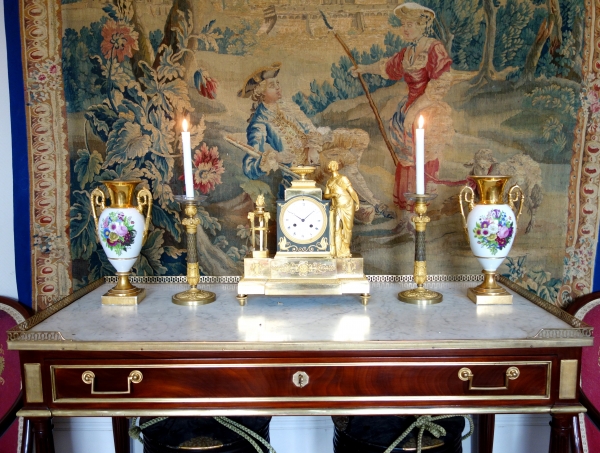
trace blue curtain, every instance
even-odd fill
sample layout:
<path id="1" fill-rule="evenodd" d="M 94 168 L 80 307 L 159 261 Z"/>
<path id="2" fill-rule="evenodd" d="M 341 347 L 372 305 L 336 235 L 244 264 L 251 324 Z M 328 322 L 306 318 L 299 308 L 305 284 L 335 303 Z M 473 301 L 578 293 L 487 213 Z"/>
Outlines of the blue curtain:
<path id="1" fill-rule="evenodd" d="M 14 221 L 15 262 L 18 296 L 21 303 L 32 306 L 31 232 L 30 205 L 30 195 L 29 191 L 30 181 L 25 108 L 25 96 L 23 78 L 22 52 L 20 29 L 20 1 L 10 0 L 4 0 L 4 17 L 6 34 L 11 120 L 12 148 Z"/>

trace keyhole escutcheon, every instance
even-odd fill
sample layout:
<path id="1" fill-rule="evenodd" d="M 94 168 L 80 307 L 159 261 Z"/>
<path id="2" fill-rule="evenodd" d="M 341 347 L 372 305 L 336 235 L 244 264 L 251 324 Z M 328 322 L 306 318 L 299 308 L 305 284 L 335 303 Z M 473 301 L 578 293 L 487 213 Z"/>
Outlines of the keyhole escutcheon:
<path id="1" fill-rule="evenodd" d="M 307 373 L 303 371 L 298 371 L 293 375 L 292 380 L 295 386 L 302 388 L 309 384 L 309 377 Z"/>

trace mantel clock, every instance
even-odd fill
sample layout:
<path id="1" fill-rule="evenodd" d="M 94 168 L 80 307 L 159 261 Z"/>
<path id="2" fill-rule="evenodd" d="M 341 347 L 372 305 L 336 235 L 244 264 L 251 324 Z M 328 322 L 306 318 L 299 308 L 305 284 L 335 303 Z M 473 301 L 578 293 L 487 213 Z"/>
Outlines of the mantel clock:
<path id="1" fill-rule="evenodd" d="M 330 219 L 330 204 L 328 200 L 323 200 L 321 189 L 316 187 L 316 182 L 305 178 L 314 171 L 314 167 L 294 167 L 293 169 L 301 178 L 292 182 L 292 187 L 286 190 L 284 200 L 277 201 L 277 257 L 290 256 L 301 257 L 327 256 L 331 256 Z"/>
<path id="2" fill-rule="evenodd" d="M 334 217 L 330 200 L 324 199 L 322 189 L 317 186 L 315 181 L 307 178 L 314 170 L 313 166 L 292 167 L 293 172 L 299 176 L 285 192 L 284 199 L 277 201 L 277 251 L 274 257 L 260 256 L 251 252 L 244 260 L 244 275 L 238 285 L 238 300 L 242 306 L 246 304 L 248 295 L 260 294 L 267 295 L 327 295 L 360 294 L 362 304 L 367 304 L 369 296 L 369 283 L 363 272 L 363 259 L 355 254 L 343 258 L 335 256 L 335 248 L 332 242 Z"/>

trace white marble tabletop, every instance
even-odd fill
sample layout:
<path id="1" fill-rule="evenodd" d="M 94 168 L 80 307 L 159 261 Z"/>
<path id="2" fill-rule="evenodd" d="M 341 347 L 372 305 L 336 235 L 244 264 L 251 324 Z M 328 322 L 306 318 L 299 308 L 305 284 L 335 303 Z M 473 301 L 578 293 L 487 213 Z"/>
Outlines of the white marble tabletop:
<path id="1" fill-rule="evenodd" d="M 138 284 L 146 288 L 147 296 L 138 306 L 109 306 L 101 304 L 101 295 L 114 285 L 105 284 L 31 328 L 29 333 L 60 332 L 65 341 L 36 341 L 24 339 L 10 342 L 10 349 L 38 349 L 43 342 L 43 349 L 102 350 L 329 350 L 353 349 L 376 350 L 425 349 L 543 347 L 592 345 L 592 337 L 567 338 L 570 325 L 515 293 L 512 305 L 476 306 L 466 296 L 467 287 L 477 285 L 472 283 L 427 283 L 427 287 L 443 293 L 444 301 L 436 305 L 420 306 L 403 303 L 396 298 L 397 293 L 415 285 L 399 283 L 372 283 L 370 304 L 362 306 L 357 295 L 316 297 L 266 296 L 249 296 L 247 305 L 242 307 L 236 300 L 237 284 L 199 285 L 203 289 L 215 292 L 218 299 L 212 304 L 192 307 L 175 305 L 171 301 L 171 295 L 189 288 L 184 284 Z M 542 329 L 562 329 L 552 336 L 538 334 Z"/>

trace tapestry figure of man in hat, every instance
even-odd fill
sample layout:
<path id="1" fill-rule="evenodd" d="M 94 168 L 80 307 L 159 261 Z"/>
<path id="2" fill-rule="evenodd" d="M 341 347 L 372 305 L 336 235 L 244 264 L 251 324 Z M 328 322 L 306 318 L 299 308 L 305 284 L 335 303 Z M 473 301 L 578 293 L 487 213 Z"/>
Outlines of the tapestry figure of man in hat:
<path id="1" fill-rule="evenodd" d="M 340 173 L 348 177 L 360 198 L 372 206 L 371 211 L 363 210 L 363 222 L 370 223 L 374 213 L 387 217 L 395 217 L 394 213 L 374 195 L 358 168 L 362 154 L 369 144 L 369 135 L 364 130 L 341 128 L 333 130 L 327 127 L 316 127 L 295 103 L 283 100 L 281 87 L 277 76 L 281 68 L 280 63 L 275 63 L 268 67 L 257 70 L 248 78 L 238 96 L 252 99 L 253 105 L 247 128 L 247 143 L 256 150 L 259 156 L 248 154 L 243 158 L 243 171 L 249 179 L 259 179 L 282 166 L 291 167 L 295 165 L 319 165 L 315 178 L 317 182 L 324 183 L 327 177 L 324 170 L 330 161 L 334 160 L 340 163 Z M 285 187 L 289 187 L 291 178 L 285 174 L 277 197 L 283 199 Z"/>

